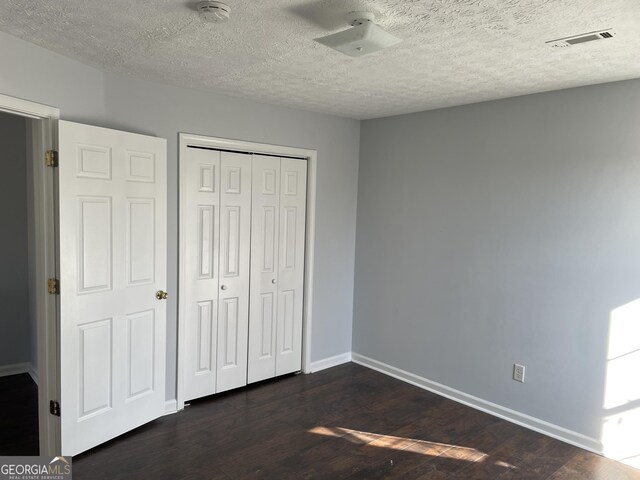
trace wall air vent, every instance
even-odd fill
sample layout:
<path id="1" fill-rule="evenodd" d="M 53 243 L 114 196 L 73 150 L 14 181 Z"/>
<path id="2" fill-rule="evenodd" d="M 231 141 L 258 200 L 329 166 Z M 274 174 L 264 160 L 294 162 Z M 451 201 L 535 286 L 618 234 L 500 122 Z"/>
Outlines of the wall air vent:
<path id="1" fill-rule="evenodd" d="M 585 33 L 578 35 L 558 39 L 545 42 L 547 44 L 555 48 L 561 48 L 599 40 L 612 38 L 615 36 L 615 32 L 611 29 L 604 30 Z"/>

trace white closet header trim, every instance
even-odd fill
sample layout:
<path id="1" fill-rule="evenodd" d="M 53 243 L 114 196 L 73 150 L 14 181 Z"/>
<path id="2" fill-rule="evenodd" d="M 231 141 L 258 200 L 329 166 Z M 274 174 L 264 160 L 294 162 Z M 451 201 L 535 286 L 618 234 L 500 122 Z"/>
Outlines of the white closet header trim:
<path id="1" fill-rule="evenodd" d="M 259 155 L 272 157 L 283 158 L 287 158 L 303 160 L 308 160 L 308 157 L 304 157 L 281 154 L 265 153 L 257 151 L 255 152 L 251 151 L 237 150 L 217 148 L 200 146 L 196 145 L 187 145 L 188 148 L 208 150 L 216 151 L 233 153 L 251 155 Z"/>

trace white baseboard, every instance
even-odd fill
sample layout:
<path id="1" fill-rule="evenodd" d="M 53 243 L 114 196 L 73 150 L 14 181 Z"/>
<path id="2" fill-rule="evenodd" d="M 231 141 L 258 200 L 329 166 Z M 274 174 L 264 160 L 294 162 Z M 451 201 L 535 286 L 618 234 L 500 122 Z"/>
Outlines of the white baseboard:
<path id="1" fill-rule="evenodd" d="M 603 444 L 598 440 L 530 416 L 473 396 L 392 366 L 356 353 L 351 353 L 353 362 L 380 372 L 468 406 L 546 435 L 603 456 Z"/>
<path id="2" fill-rule="evenodd" d="M 25 373 L 29 373 L 31 365 L 28 361 L 23 363 L 19 363 L 1 366 L 0 367 L 0 377 L 8 376 L 13 375 Z"/>
<path id="3" fill-rule="evenodd" d="M 349 362 L 351 361 L 351 352 L 348 352 L 313 362 L 311 364 L 310 372 L 313 373 Z"/>
<path id="4" fill-rule="evenodd" d="M 38 372 L 36 366 L 30 363 L 28 372 L 35 384 L 38 385 Z"/>
<path id="5" fill-rule="evenodd" d="M 176 398 L 171 400 L 167 400 L 165 403 L 165 414 L 163 415 L 168 415 L 172 414 L 177 413 L 177 402 Z"/>

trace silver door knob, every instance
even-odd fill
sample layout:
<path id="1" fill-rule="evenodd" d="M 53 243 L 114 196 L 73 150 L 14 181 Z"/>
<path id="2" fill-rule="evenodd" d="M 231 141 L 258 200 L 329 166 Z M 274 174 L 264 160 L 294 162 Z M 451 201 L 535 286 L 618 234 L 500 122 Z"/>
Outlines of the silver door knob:
<path id="1" fill-rule="evenodd" d="M 168 297 L 168 293 L 161 290 L 158 290 L 155 295 L 158 300 L 166 300 Z"/>
<path id="2" fill-rule="evenodd" d="M 271 282 L 272 284 L 276 284 L 276 279 L 272 279 Z"/>
<path id="3" fill-rule="evenodd" d="M 222 285 L 221 288 L 221 290 L 226 290 L 227 288 L 227 286 L 226 285 Z"/>

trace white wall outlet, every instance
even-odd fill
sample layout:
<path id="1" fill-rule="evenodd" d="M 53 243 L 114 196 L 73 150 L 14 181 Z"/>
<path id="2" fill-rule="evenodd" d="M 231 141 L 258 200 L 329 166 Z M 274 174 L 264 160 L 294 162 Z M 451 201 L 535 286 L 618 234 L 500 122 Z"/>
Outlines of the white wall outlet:
<path id="1" fill-rule="evenodd" d="M 513 379 L 516 381 L 524 383 L 525 373 L 525 366 L 517 364 L 514 364 L 513 369 Z"/>

